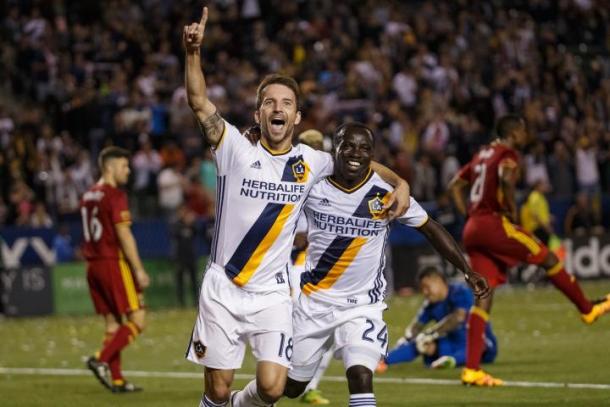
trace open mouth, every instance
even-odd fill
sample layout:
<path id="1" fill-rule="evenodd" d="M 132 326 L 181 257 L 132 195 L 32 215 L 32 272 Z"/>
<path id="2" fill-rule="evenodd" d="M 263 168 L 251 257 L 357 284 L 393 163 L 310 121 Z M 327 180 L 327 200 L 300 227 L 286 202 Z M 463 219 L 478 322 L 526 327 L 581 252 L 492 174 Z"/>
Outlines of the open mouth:
<path id="1" fill-rule="evenodd" d="M 271 129 L 273 133 L 281 132 L 284 128 L 285 123 L 286 123 L 284 119 L 278 118 L 275 118 L 271 119 Z"/>

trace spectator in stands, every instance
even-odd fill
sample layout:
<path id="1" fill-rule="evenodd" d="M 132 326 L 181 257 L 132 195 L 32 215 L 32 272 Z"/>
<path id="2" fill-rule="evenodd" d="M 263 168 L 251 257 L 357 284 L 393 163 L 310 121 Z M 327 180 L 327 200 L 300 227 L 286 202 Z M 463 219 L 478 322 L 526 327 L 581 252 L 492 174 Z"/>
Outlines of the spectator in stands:
<path id="1" fill-rule="evenodd" d="M 171 220 L 175 218 L 177 209 L 184 203 L 184 195 L 185 181 L 182 175 L 177 169 L 177 164 L 167 166 L 161 170 L 157 179 L 158 189 L 158 197 L 159 205 L 165 218 Z"/>
<path id="2" fill-rule="evenodd" d="M 132 160 L 132 165 L 134 172 L 134 181 L 133 188 L 138 215 L 143 217 L 150 216 L 154 213 L 154 204 L 157 193 L 157 178 L 162 166 L 162 160 L 160 154 L 153 148 L 148 136 L 144 133 L 140 137 L 140 149 L 137 151 Z"/>
<path id="3" fill-rule="evenodd" d="M 599 234 L 603 233 L 603 227 L 601 226 L 599 217 L 595 212 L 593 208 L 588 193 L 583 191 L 577 194 L 575 202 L 569 209 L 564 222 L 564 231 L 567 237 L 571 237 L 586 236 L 592 234 Z"/>
<path id="4" fill-rule="evenodd" d="M 197 257 L 195 249 L 195 239 L 198 234 L 201 234 L 200 225 L 197 223 L 196 214 L 189 209 L 187 205 L 181 205 L 177 212 L 177 219 L 172 228 L 172 234 L 174 239 L 176 268 L 175 271 L 177 295 L 178 302 L 180 306 L 185 306 L 184 279 L 187 278 L 190 286 L 189 291 L 192 297 L 192 302 L 194 305 L 198 304 L 198 291 L 199 285 L 197 281 Z"/>
<path id="5" fill-rule="evenodd" d="M 44 203 L 40 201 L 34 202 L 34 209 L 30 219 L 29 226 L 36 228 L 49 228 L 53 226 L 53 222 L 49 214 L 48 214 Z"/>
<path id="6" fill-rule="evenodd" d="M 551 193 L 553 197 L 560 198 L 571 198 L 574 194 L 574 187 L 575 183 L 574 176 L 574 170 L 573 157 L 571 157 L 565 143 L 561 139 L 554 142 L 553 152 L 548 161 L 548 170 L 552 189 Z"/>

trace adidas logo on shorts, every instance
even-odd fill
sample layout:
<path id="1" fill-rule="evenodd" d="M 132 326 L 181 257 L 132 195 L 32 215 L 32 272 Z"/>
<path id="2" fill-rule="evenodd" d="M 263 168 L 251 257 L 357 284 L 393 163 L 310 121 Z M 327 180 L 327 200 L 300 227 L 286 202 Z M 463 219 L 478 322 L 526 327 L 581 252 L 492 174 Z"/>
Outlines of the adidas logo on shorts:
<path id="1" fill-rule="evenodd" d="M 320 200 L 319 204 L 322 206 L 330 206 L 330 201 L 329 203 L 328 199 L 324 198 Z"/>
<path id="2" fill-rule="evenodd" d="M 259 169 L 261 169 L 261 164 L 259 160 L 255 161 L 255 162 L 251 164 L 250 168 Z"/>

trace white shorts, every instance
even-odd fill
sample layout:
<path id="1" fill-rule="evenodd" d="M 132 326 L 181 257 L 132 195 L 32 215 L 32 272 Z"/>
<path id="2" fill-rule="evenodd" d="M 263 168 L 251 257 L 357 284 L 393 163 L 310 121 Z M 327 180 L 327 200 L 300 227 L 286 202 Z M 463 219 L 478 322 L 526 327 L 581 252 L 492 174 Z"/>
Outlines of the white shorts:
<path id="1" fill-rule="evenodd" d="M 292 301 L 287 292 L 254 293 L 243 290 L 228 279 L 221 267 L 213 263 L 205 273 L 200 292 L 199 311 L 186 354 L 186 359 L 210 368 L 231 370 L 241 368 L 247 343 L 249 343 L 257 361 L 270 361 L 288 367 L 293 352 L 292 325 Z"/>
<path id="2" fill-rule="evenodd" d="M 315 300 L 305 295 L 301 295 L 295 306 L 293 314 L 294 338 L 294 351 L 292 361 L 292 367 L 288 376 L 294 380 L 305 382 L 310 381 L 325 352 L 334 345 L 335 357 L 342 359 L 346 370 L 354 365 L 362 365 L 374 371 L 379 361 L 387 353 L 388 335 L 387 327 L 381 316 L 386 307 L 385 303 L 347 307 L 338 307 Z"/>

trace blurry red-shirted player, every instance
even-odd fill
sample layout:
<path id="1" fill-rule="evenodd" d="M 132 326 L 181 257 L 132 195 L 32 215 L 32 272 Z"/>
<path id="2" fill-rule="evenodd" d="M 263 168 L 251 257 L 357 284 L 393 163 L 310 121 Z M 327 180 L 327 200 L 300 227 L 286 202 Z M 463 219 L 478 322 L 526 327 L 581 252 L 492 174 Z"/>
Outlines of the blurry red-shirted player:
<path id="1" fill-rule="evenodd" d="M 456 207 L 465 216 L 467 212 L 463 189 L 469 187 L 468 219 L 463 232 L 463 241 L 473 269 L 486 278 L 492 291 L 488 298 L 477 298 L 469 316 L 467 343 L 467 361 L 461 377 L 464 384 L 483 386 L 495 386 L 504 384 L 479 368 L 484 343 L 485 326 L 489 317 L 495 287 L 506 282 L 506 269 L 521 263 L 535 264 L 545 269 L 549 279 L 578 309 L 584 322 L 590 324 L 603 314 L 610 311 L 610 296 L 597 302 L 592 302 L 585 297 L 575 278 L 567 273 L 562 262 L 539 240 L 516 224 L 516 205 L 514 193 L 519 170 L 519 157 L 516 150 L 529 142 L 525 121 L 519 116 L 507 115 L 498 120 L 495 129 L 498 139 L 483 147 L 459 172 L 449 184 Z"/>
<path id="2" fill-rule="evenodd" d="M 141 333 L 145 325 L 142 290 L 149 285 L 149 277 L 144 269 L 130 228 L 131 220 L 126 193 L 118 188 L 126 183 L 130 172 L 128 151 L 117 147 L 107 147 L 101 151 L 98 162 L 102 174 L 100 180 L 85 193 L 81 200 L 81 213 L 83 225 L 83 253 L 88 263 L 87 278 L 91 296 L 96 312 L 105 318 L 105 338 L 102 350 L 87 360 L 87 366 L 104 386 L 114 392 L 130 392 L 142 390 L 123 378 L 121 371 L 121 351 Z"/>

